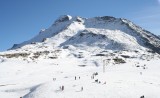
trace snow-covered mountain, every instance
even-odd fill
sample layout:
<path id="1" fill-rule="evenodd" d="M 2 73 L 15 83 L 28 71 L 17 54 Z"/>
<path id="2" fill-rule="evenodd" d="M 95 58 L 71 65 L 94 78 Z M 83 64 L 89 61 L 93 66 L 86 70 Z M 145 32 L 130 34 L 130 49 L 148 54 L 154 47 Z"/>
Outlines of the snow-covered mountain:
<path id="1" fill-rule="evenodd" d="M 160 98 L 160 54 L 160 38 L 136 25 L 130 21 L 125 19 L 120 18 L 116 18 L 108 16 L 90 18 L 74 17 L 67 15 L 65 15 L 58 18 L 50 28 L 41 30 L 38 35 L 33 38 L 29 40 L 19 44 L 15 44 L 10 50 L 4 52 L 0 52 L 0 98 Z"/>
<path id="2" fill-rule="evenodd" d="M 160 53 L 160 39 L 155 35 L 149 32 L 134 24 L 130 21 L 125 19 L 120 18 L 116 18 L 108 16 L 101 17 L 87 18 L 78 17 L 74 17 L 67 15 L 65 15 L 60 17 L 56 20 L 52 26 L 47 29 L 45 29 L 41 30 L 39 34 L 30 40 L 28 41 L 22 42 L 24 43 L 14 45 L 11 49 L 15 49 L 31 44 L 35 44 L 39 42 L 45 44 L 52 44 L 54 48 L 55 47 L 64 47 L 70 45 L 80 48 L 88 46 L 91 47 L 98 47 L 102 49 L 117 50 L 133 50 L 142 49 L 146 48 L 158 53 Z"/>

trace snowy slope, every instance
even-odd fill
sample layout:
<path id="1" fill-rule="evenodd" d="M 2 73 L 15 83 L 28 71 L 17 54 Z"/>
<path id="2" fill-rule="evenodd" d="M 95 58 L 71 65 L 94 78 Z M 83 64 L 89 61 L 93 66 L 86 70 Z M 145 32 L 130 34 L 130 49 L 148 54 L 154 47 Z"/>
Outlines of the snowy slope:
<path id="1" fill-rule="evenodd" d="M 14 45 L 14 47 L 10 50 L 0 53 L 0 98 L 72 98 L 160 98 L 160 55 L 158 54 L 160 50 L 160 39 L 156 36 L 149 32 L 137 26 L 128 20 L 120 18 L 116 18 L 107 16 L 90 18 L 74 17 L 67 15 L 59 17 L 52 26 L 47 29 L 41 30 L 39 34 L 33 38 L 20 44 Z M 64 90 L 62 90 L 62 86 L 64 86 Z"/>
<path id="2" fill-rule="evenodd" d="M 159 65 L 160 61 L 160 57 L 158 54 L 154 54 L 141 51 L 137 52 L 125 51 L 118 52 L 106 51 L 96 51 L 93 53 L 80 49 L 75 50 L 70 47 L 69 49 L 65 49 L 61 51 L 57 58 L 48 58 L 44 55 L 42 55 L 37 59 L 32 59 L 24 57 L 23 58 L 19 57 L 15 57 L 11 58 L 1 57 L 0 64 L 0 98 L 17 98 L 21 97 L 26 98 L 65 98 L 109 98 L 139 98 L 144 95 L 147 98 L 160 98 L 160 72 L 159 74 L 160 67 Z M 124 59 L 126 63 L 121 63 L 119 64 L 113 61 L 116 57 Z M 103 72 L 103 61 L 108 59 L 112 59 L 106 65 L 106 69 L 104 74 Z M 93 73 L 98 72 L 98 75 L 91 78 Z M 131 58 L 126 58 L 120 55 L 127 55 Z M 102 54 L 102 52 L 106 56 L 100 56 L 97 54 Z M 59 88 L 63 85 L 64 89 L 63 91 Z M 53 56 L 53 54 L 49 52 L 48 56 Z M 98 83 L 94 81 L 98 79 Z M 57 78 L 54 81 L 53 78 Z M 76 75 L 76 80 L 74 79 Z"/>

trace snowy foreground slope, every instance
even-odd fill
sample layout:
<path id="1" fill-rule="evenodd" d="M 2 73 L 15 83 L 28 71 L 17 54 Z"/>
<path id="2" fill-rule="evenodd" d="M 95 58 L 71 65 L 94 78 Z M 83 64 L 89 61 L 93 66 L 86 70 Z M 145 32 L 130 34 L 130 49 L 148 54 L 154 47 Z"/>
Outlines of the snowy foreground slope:
<path id="1" fill-rule="evenodd" d="M 41 30 L 39 34 L 30 40 L 24 42 L 20 44 L 14 45 L 12 49 L 4 52 L 0 52 L 0 98 L 72 98 L 160 98 L 160 55 L 157 53 L 160 53 L 160 39 L 156 36 L 149 32 L 137 26 L 128 20 L 105 16 L 106 17 L 97 17 L 88 19 L 79 17 L 72 17 L 67 15 L 59 18 L 55 22 L 49 29 Z M 62 86 L 64 86 L 64 90 L 62 90 Z"/>

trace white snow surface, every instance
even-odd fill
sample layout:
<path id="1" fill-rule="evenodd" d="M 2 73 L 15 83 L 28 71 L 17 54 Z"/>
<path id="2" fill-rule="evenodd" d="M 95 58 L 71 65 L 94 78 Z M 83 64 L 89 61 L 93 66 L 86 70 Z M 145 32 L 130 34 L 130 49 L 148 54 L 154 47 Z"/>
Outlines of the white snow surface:
<path id="1" fill-rule="evenodd" d="M 132 30 L 135 29 L 139 32 L 143 34 L 152 35 L 147 33 L 141 28 L 137 27 L 131 22 L 124 19 L 115 18 L 111 17 L 99 17 L 91 18 L 73 17 L 68 15 L 64 15 L 59 17 L 51 27 L 47 29 L 42 29 L 39 34 L 30 40 L 14 46 L 11 50 L 5 51 L 0 53 L 0 98 L 71 98 L 144 98 L 160 98 L 160 55 L 156 53 L 152 52 L 145 46 L 143 41 L 139 35 Z M 132 29 L 128 28 L 125 24 L 127 22 Z M 64 90 L 60 89 L 64 85 Z M 157 40 L 157 44 L 159 39 L 153 39 Z M 92 75 L 96 73 L 99 75 Z"/>
<path id="2" fill-rule="evenodd" d="M 115 64 L 111 61 L 107 63 L 105 68 L 105 72 L 103 72 L 103 60 L 107 59 L 109 58 L 113 60 L 114 56 L 94 56 L 101 51 L 94 51 L 93 53 L 82 49 L 76 49 L 72 46 L 70 46 L 69 49 L 62 49 L 59 54 L 57 59 L 50 59 L 43 55 L 37 59 L 32 60 L 28 57 L 20 58 L 9 58 L 1 57 L 0 62 L 0 98 L 21 98 L 19 97 L 28 98 L 139 98 L 144 95 L 147 98 L 160 98 L 160 71 L 159 73 L 160 68 L 159 63 L 160 65 L 160 58 L 158 54 L 149 54 L 146 52 L 140 51 L 138 54 L 134 52 L 123 51 L 119 53 L 111 52 L 113 51 L 103 52 L 106 54 L 115 53 L 115 57 L 123 58 L 119 55 L 128 55 L 134 57 L 134 56 L 138 58 L 133 58 L 123 59 L 127 62 L 123 64 Z M 93 73 L 98 72 L 98 75 L 94 77 L 94 79 L 91 78 Z M 13 53 L 17 53 L 12 50 L 12 51 L 1 53 L 2 54 Z M 65 90 L 62 91 L 59 87 L 63 85 Z M 52 51 L 46 56 L 53 56 Z M 32 52 L 30 48 L 30 53 L 35 52 L 34 48 Z M 95 82 L 96 78 L 100 83 Z M 83 57 L 76 57 L 80 55 Z M 141 57 L 143 53 L 144 57 Z M 76 80 L 74 79 L 76 75 Z M 55 78 L 57 80 L 52 80 Z"/>

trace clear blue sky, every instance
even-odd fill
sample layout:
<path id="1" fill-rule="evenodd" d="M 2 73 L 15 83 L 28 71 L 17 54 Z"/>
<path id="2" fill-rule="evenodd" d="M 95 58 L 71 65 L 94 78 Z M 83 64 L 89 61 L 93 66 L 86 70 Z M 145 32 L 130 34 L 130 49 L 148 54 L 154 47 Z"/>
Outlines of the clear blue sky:
<path id="1" fill-rule="evenodd" d="M 61 15 L 70 14 L 68 15 L 77 16 L 87 17 L 102 16 L 113 16 L 119 18 L 126 18 L 157 35 L 160 35 L 160 0 L 0 0 L 0 51 L 3 51 L 9 48 L 11 48 L 14 43 L 20 43 L 24 41 L 28 40 L 35 36 L 41 30 L 39 29 L 48 28 L 52 23 L 53 25 L 54 20 Z"/>

